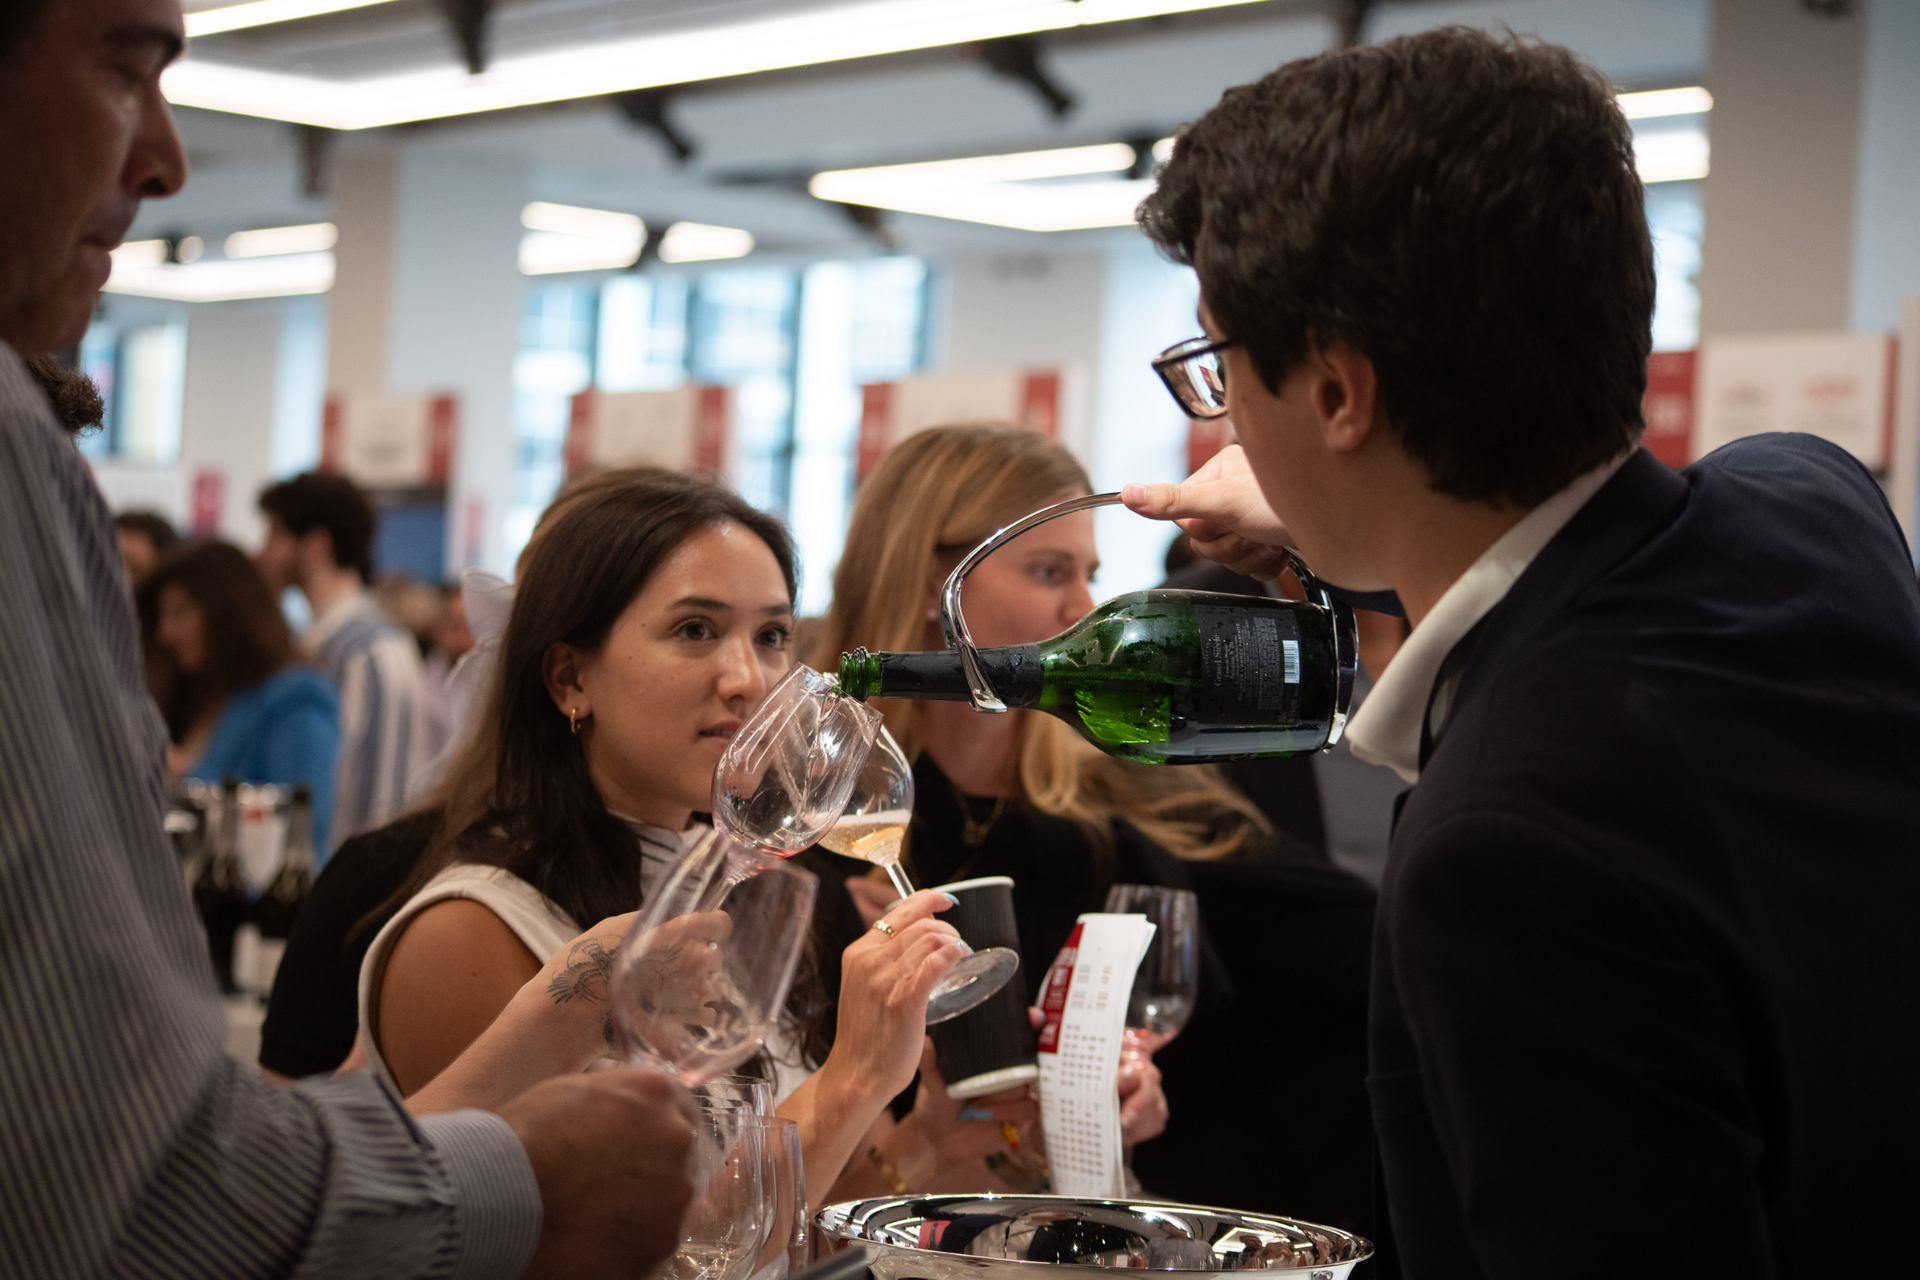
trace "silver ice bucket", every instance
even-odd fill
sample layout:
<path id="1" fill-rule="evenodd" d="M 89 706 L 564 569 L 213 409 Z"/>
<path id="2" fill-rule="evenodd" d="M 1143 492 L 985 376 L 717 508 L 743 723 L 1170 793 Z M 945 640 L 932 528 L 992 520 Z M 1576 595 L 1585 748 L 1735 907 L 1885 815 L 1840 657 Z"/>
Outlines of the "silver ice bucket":
<path id="1" fill-rule="evenodd" d="M 1338 1229 L 1271 1216 L 1196 1206 L 1050 1196 L 984 1195 L 930 1195 L 881 1198 L 825 1206 L 816 1217 L 820 1254 L 858 1244 L 867 1250 L 874 1280 L 1069 1280 L 1097 1268 L 1130 1268 L 1180 1272 L 1194 1278 L 1257 1270 L 1274 1277 L 1298 1277 L 1302 1280 L 1341 1280 L 1374 1250 L 1368 1241 Z M 1040 1277 L 1041 1265 L 1068 1272 L 1058 1277 Z"/>

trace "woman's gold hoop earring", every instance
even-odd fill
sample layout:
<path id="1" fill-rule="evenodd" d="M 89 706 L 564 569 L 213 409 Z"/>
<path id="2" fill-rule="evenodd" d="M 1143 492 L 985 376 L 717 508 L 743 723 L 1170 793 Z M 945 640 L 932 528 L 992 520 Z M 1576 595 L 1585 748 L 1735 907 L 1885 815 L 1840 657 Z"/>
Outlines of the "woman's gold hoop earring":
<path id="1" fill-rule="evenodd" d="M 579 729 L 578 715 L 577 710 L 573 708 L 568 708 L 568 716 L 570 731 L 573 735 L 577 736 Z"/>

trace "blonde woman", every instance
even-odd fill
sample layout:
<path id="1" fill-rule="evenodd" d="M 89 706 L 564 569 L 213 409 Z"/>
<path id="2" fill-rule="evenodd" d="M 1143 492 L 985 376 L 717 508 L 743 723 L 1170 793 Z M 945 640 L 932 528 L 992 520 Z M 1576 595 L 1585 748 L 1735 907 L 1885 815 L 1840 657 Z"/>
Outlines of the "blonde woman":
<path id="1" fill-rule="evenodd" d="M 1108 888 L 1118 882 L 1190 887 L 1183 859 L 1216 859 L 1257 847 L 1267 834 L 1263 818 L 1210 768 L 1151 768 L 1117 761 L 1098 752 L 1055 718 L 1031 711 L 981 716 L 962 703 L 880 700 L 890 730 L 915 763 L 917 805 L 905 857 L 915 884 L 930 886 L 983 875 L 1011 875 L 1029 991 L 1062 946 L 1078 914 L 1102 909 Z M 938 588 L 960 559 L 985 536 L 1033 510 L 1092 491 L 1085 472 L 1062 445 L 1048 437 L 998 424 L 936 428 L 910 437 L 894 450 L 860 492 L 835 580 L 834 605 L 807 648 L 810 664 L 831 670 L 842 652 L 863 645 L 873 651 L 943 648 L 936 608 Z M 1097 555 L 1092 513 L 1057 519 L 1024 535 L 981 563 L 968 580 L 962 601 L 974 638 L 982 647 L 1031 643 L 1061 632 L 1092 608 Z M 1167 1109 L 1153 1064 L 1142 1060 L 1122 1077 L 1123 1131 L 1129 1143 L 1151 1139 L 1166 1125 Z M 875 1148 L 914 1190 L 932 1190 L 909 1171 L 917 1166 L 929 1179 L 960 1177 L 913 1149 L 913 1133 L 886 1133 L 884 1117 Z M 884 884 L 855 876 L 847 886 L 867 916 L 877 915 L 896 896 Z M 1201 998 L 1219 1008 L 1226 983 L 1211 970 Z M 865 1172 L 857 1161 L 836 1193 L 875 1190 L 853 1182 Z"/>

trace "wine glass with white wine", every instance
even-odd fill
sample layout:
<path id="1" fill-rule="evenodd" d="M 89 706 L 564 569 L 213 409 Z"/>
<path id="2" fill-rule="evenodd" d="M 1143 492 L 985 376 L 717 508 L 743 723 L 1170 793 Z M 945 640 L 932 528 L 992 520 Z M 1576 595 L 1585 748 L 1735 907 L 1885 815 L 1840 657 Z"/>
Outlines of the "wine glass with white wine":
<path id="1" fill-rule="evenodd" d="M 904 840 L 912 819 L 915 789 L 911 765 L 884 726 L 879 731 L 838 821 L 818 838 L 821 845 L 831 851 L 881 866 L 902 898 L 915 892 L 901 865 Z M 931 1024 L 951 1019 L 984 1002 L 1004 986 L 1018 969 L 1019 955 L 1010 948 L 986 948 L 961 960 L 930 996 L 926 1021 Z"/>

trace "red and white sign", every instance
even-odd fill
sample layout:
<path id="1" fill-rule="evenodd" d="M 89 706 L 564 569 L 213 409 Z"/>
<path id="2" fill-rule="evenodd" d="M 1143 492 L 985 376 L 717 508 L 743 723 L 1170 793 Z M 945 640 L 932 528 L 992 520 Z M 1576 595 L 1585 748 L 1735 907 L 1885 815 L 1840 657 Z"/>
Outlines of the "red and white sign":
<path id="1" fill-rule="evenodd" d="M 924 375 L 893 382 L 868 384 L 863 387 L 856 475 L 864 480 L 899 441 L 930 427 L 969 422 L 1007 422 L 1057 438 L 1061 433 L 1063 414 L 1063 377 L 1059 370 L 973 371 Z"/>
<path id="2" fill-rule="evenodd" d="M 458 434 L 458 397 L 447 394 L 335 393 L 327 397 L 323 420 L 321 469 L 340 473 L 369 488 L 405 488 L 448 483 Z"/>
<path id="3" fill-rule="evenodd" d="M 1732 335 L 1704 340 L 1699 357 L 1696 427 L 1690 453 L 1696 459 L 1733 440 L 1767 432 L 1790 431 L 1818 435 L 1846 449 L 1873 471 L 1885 471 L 1892 456 L 1897 340 L 1885 335 L 1811 332 L 1807 333 Z"/>
<path id="4" fill-rule="evenodd" d="M 1642 443 L 1662 462 L 1674 468 L 1684 467 L 1693 459 L 1691 452 L 1695 421 L 1697 351 L 1655 352 L 1649 357 L 1647 387 L 1643 400 L 1643 415 L 1646 425 Z"/>
<path id="5" fill-rule="evenodd" d="M 199 469 L 192 475 L 190 529 L 195 536 L 216 536 L 220 529 L 224 502 L 225 484 L 225 473 L 218 469 Z"/>
<path id="6" fill-rule="evenodd" d="M 592 389 L 578 393 L 572 399 L 565 458 L 569 474 L 594 467 L 648 465 L 726 474 L 733 393 L 725 386 L 690 384 L 670 390 L 608 393 Z"/>

